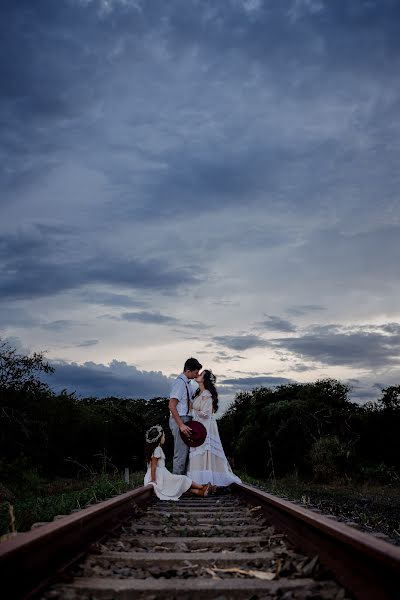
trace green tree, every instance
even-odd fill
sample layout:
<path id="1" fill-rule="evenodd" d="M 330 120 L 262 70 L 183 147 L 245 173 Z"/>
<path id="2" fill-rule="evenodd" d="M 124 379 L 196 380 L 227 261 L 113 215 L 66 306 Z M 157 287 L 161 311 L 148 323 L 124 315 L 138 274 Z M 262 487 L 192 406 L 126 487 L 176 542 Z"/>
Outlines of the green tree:
<path id="1" fill-rule="evenodd" d="M 42 382 L 38 376 L 40 372 L 49 373 L 54 372 L 54 368 L 44 359 L 43 353 L 33 353 L 30 355 L 25 355 L 21 354 L 6 341 L 0 338 L 0 390 L 11 389 L 16 391 L 35 392 L 46 390 L 48 386 Z"/>
<path id="2" fill-rule="evenodd" d="M 349 387 L 336 380 L 327 379 L 307 384 L 289 384 L 271 388 L 258 388 L 250 392 L 239 394 L 232 406 L 220 421 L 221 435 L 234 457 L 235 464 L 258 476 L 270 476 L 273 462 L 275 475 L 281 475 L 295 470 L 306 475 L 312 474 L 310 455 L 313 446 L 319 439 L 337 435 L 349 455 L 349 449 L 357 445 L 358 433 L 353 427 L 352 416 L 357 410 L 357 406 L 350 402 L 348 397 Z"/>

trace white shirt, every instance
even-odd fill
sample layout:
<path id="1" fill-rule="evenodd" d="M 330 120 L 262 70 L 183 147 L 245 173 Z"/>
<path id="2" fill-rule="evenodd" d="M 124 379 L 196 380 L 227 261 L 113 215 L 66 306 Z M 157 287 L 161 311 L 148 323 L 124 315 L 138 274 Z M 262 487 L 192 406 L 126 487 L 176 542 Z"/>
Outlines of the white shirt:
<path id="1" fill-rule="evenodd" d="M 177 407 L 177 411 L 180 416 L 191 416 L 191 410 L 188 414 L 187 398 L 189 393 L 189 400 L 192 401 L 192 391 L 189 379 L 183 374 L 182 374 L 176 378 L 173 384 L 171 389 L 170 398 L 174 398 L 178 400 Z"/>

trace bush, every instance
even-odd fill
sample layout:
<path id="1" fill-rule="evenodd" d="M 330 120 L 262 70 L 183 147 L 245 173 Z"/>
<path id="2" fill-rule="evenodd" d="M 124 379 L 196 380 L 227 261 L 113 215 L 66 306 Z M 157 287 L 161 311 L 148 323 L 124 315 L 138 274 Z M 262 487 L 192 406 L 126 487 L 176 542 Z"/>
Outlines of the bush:
<path id="1" fill-rule="evenodd" d="M 389 466 L 384 463 L 381 463 L 377 465 L 365 465 L 361 467 L 360 472 L 360 476 L 362 480 L 374 484 L 381 484 L 385 485 L 400 484 L 400 474 L 397 469 L 393 466 Z"/>
<path id="2" fill-rule="evenodd" d="M 327 436 L 319 439 L 312 445 L 310 453 L 310 458 L 312 470 L 315 480 L 322 482 L 327 482 L 341 477 L 346 471 L 346 465 L 348 457 L 348 452 L 346 446 L 341 442 L 337 436 Z"/>

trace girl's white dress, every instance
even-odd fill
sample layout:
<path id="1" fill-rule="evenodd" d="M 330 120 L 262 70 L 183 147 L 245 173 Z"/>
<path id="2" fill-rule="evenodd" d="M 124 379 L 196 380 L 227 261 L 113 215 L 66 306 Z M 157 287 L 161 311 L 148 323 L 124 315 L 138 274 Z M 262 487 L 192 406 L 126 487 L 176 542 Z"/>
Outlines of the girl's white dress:
<path id="1" fill-rule="evenodd" d="M 203 424 L 207 431 L 207 436 L 205 442 L 200 446 L 196 448 L 190 448 L 189 460 L 188 475 L 192 480 L 200 484 L 204 484 L 210 482 L 214 485 L 219 486 L 227 486 L 235 482 L 239 483 L 242 481 L 232 471 L 224 452 L 220 438 L 217 423 L 213 411 L 211 394 L 208 390 L 204 390 L 193 402 L 193 420 L 197 420 Z"/>
<path id="2" fill-rule="evenodd" d="M 156 484 L 151 483 L 151 465 L 149 461 L 147 471 L 144 478 L 144 486 L 150 483 L 153 485 L 155 493 L 159 499 L 164 500 L 177 501 L 183 493 L 189 490 L 192 484 L 192 479 L 185 475 L 180 475 L 172 474 L 165 466 L 165 456 L 161 447 L 157 446 L 153 452 L 152 456 L 158 458 L 156 470 Z"/>

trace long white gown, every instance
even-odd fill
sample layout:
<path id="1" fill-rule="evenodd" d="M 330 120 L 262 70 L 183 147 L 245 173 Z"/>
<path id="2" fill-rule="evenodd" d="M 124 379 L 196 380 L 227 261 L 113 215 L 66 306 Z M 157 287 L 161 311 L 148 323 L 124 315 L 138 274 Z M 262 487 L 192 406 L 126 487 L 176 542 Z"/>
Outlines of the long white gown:
<path id="1" fill-rule="evenodd" d="M 196 448 L 190 448 L 188 473 L 186 474 L 193 480 L 200 484 L 204 484 L 210 482 L 214 485 L 219 486 L 227 486 L 235 482 L 239 483 L 242 481 L 232 471 L 223 449 L 219 434 L 218 427 L 213 411 L 211 394 L 208 390 L 204 390 L 193 402 L 193 420 L 197 420 L 203 424 L 207 431 L 207 436 L 205 442 L 200 446 Z"/>
<path id="2" fill-rule="evenodd" d="M 148 463 L 148 468 L 144 478 L 144 486 L 150 483 L 153 485 L 157 497 L 162 500 L 177 501 L 179 500 L 180 496 L 190 489 L 192 483 L 192 479 L 185 475 L 180 475 L 172 474 L 165 466 L 165 455 L 161 447 L 157 446 L 153 452 L 152 456 L 158 458 L 156 470 L 156 483 L 151 483 L 151 467 L 151 462 Z"/>

